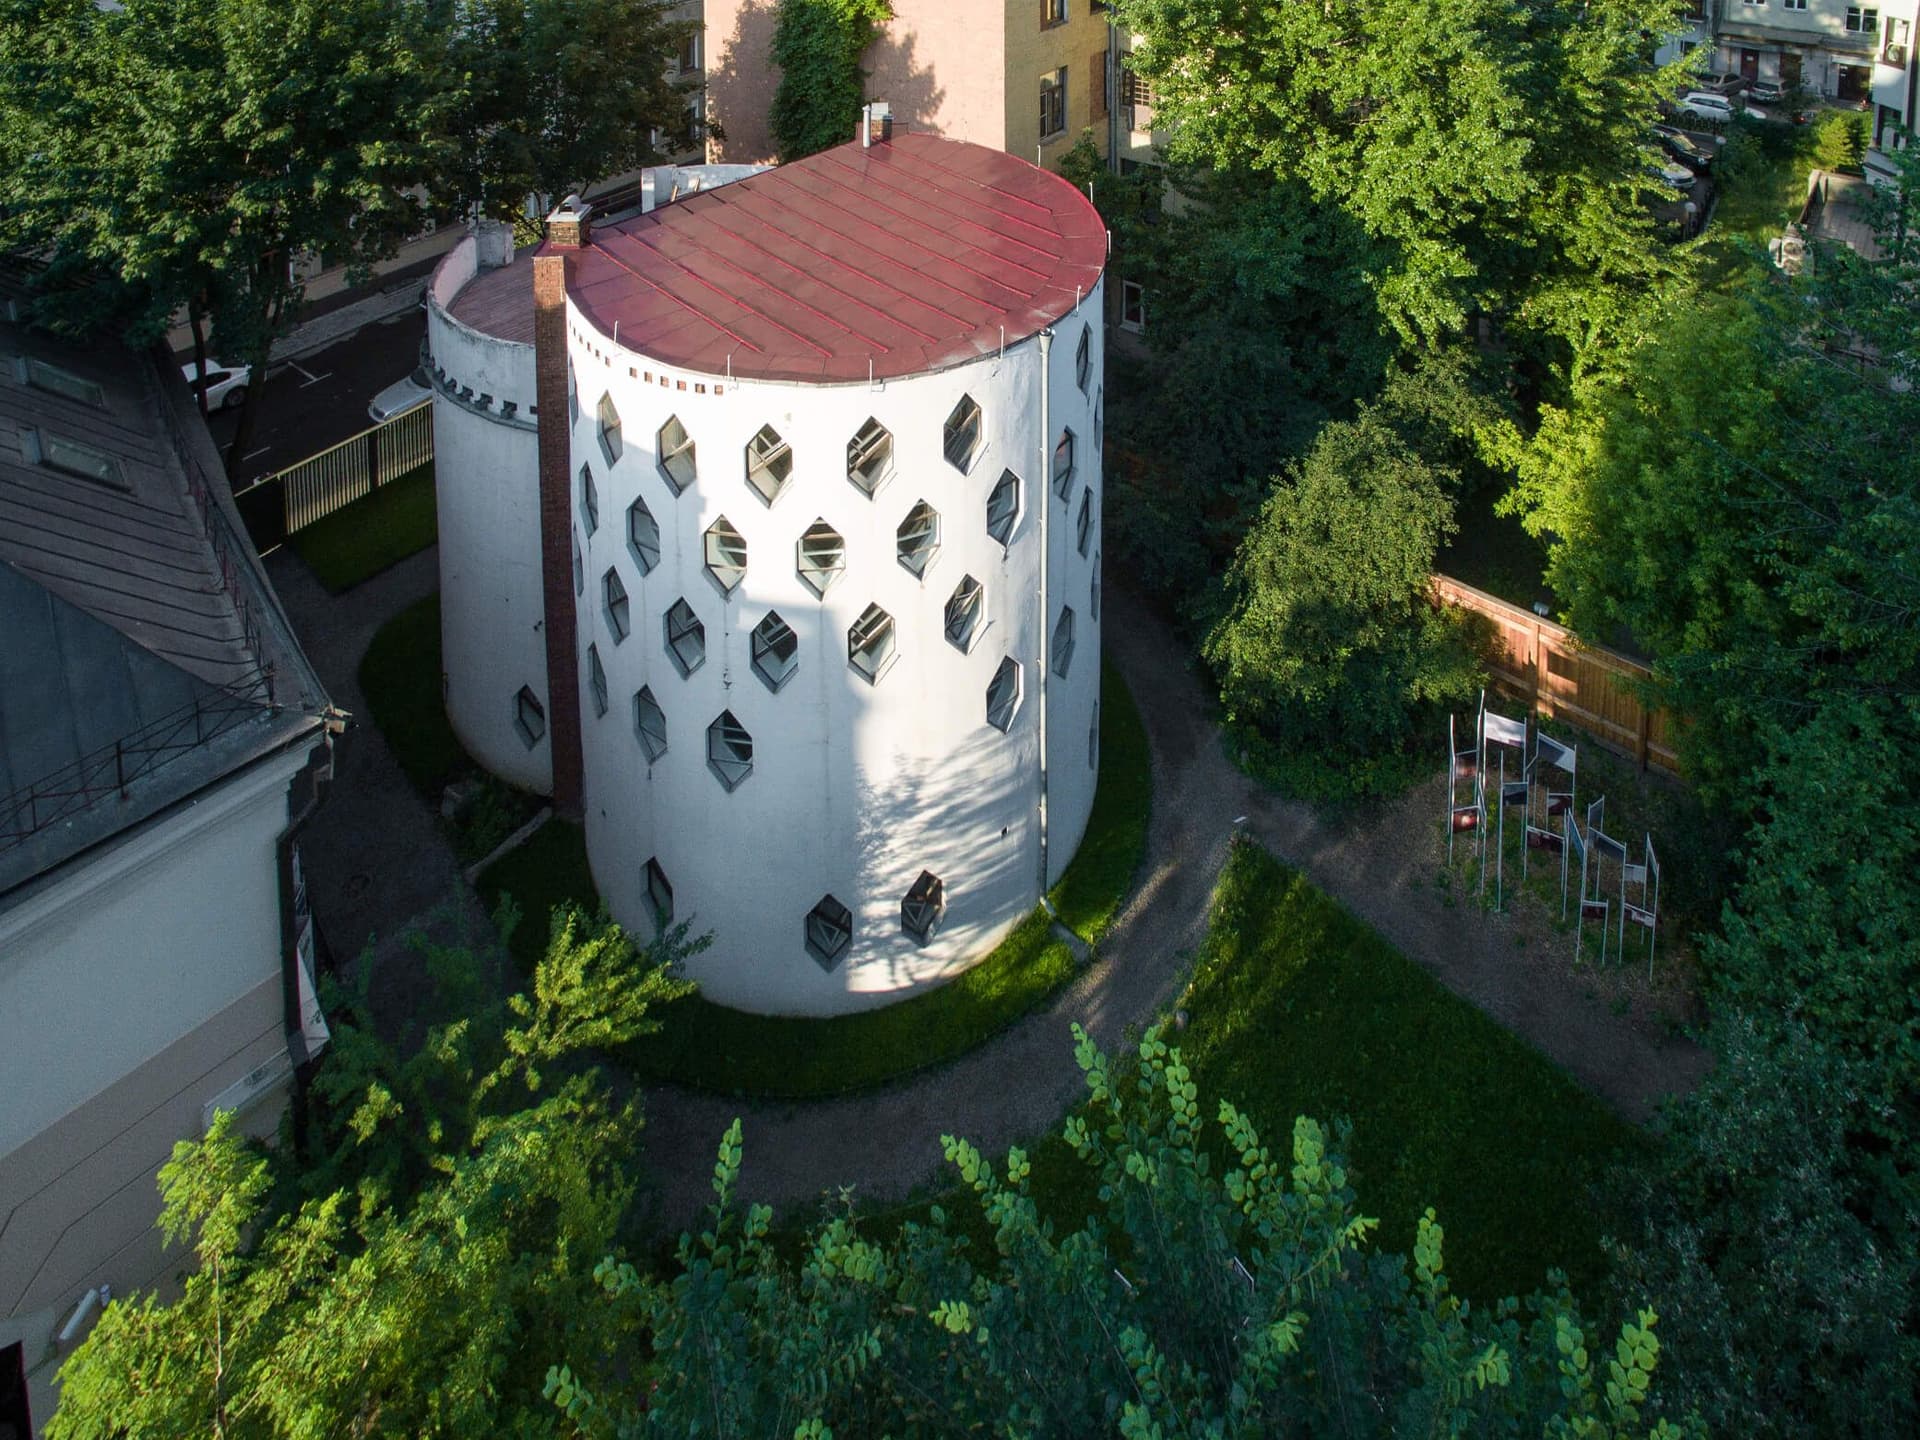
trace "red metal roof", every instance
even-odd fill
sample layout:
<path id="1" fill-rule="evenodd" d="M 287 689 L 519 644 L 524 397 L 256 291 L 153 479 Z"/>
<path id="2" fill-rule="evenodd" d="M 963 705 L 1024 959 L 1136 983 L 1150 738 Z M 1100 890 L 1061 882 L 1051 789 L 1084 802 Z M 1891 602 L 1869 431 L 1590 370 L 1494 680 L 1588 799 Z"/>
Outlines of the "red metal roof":
<path id="1" fill-rule="evenodd" d="M 936 370 L 1000 348 L 1027 337 L 1068 312 L 1098 282 L 1106 261 L 1106 227 L 1086 196 L 1059 176 L 1002 152 L 926 134 L 897 134 L 887 143 L 844 145 L 594 231 L 589 246 L 570 254 L 569 292 L 582 313 L 623 348 L 672 366 L 739 377 L 807 381 L 851 381 Z"/>

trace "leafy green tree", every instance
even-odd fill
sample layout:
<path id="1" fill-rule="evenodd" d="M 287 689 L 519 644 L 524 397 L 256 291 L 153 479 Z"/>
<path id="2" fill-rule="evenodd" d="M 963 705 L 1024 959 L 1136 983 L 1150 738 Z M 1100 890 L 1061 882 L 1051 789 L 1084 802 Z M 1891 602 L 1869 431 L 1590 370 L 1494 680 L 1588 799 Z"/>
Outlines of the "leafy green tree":
<path id="1" fill-rule="evenodd" d="M 175 1300 L 119 1297 L 61 1371 L 61 1401 L 47 1428 L 51 1440 L 125 1436 L 456 1436 L 551 1433 L 555 1422 L 527 1356 L 568 1355 L 610 1364 L 638 1339 L 607 1314 L 583 1326 L 595 1258 L 620 1241 L 635 1182 L 631 1161 L 641 1122 L 637 1103 L 615 1101 L 583 1063 L 594 1049 L 624 1043 L 655 1028 L 649 1009 L 687 990 L 667 972 L 685 937 L 641 953 L 617 928 L 560 912 L 530 992 L 431 1029 L 418 1055 L 402 1060 L 361 1025 L 337 1024 L 334 1051 L 322 1068 L 308 1171 L 281 1186 L 295 1202 L 275 1208 L 273 1163 L 237 1138 L 223 1114 L 203 1142 L 181 1142 L 161 1174 L 163 1232 L 192 1246 L 196 1263 Z M 474 955 L 442 950 L 427 957 L 436 975 L 454 980 L 477 964 Z"/>
<path id="2" fill-rule="evenodd" d="M 864 75 L 859 60 L 892 12 L 887 0 L 779 0 L 770 57 L 781 73 L 770 112 L 770 126 L 781 160 L 794 160 L 846 142 L 852 137 L 862 104 Z"/>
<path id="3" fill-rule="evenodd" d="M 421 59 L 421 11 L 376 0 L 136 0 L 106 9 L 85 0 L 22 0 L 0 16 L 6 83 L 0 85 L 0 246 L 50 256 L 54 281 L 80 274 L 108 279 L 82 310 L 57 291 L 42 308 L 42 318 L 78 327 L 110 315 L 134 319 L 136 338 L 155 338 L 178 309 L 188 311 L 200 359 L 207 355 L 206 324 L 220 354 L 263 372 L 271 342 L 290 322 L 303 290 L 291 267 L 303 252 L 361 266 L 386 255 L 423 220 L 414 187 L 432 172 L 445 95 Z M 248 403 L 229 458 L 245 453 L 254 406 Z"/>
<path id="4" fill-rule="evenodd" d="M 1427 601 L 1435 549 L 1453 528 L 1449 474 L 1420 458 L 1377 406 L 1326 427 L 1305 460 L 1281 477 L 1227 577 L 1228 611 L 1208 636 L 1203 652 L 1220 679 L 1223 701 L 1256 766 L 1306 794 L 1382 793 L 1406 783 L 1409 748 L 1431 736 L 1420 728 L 1446 705 L 1467 702 L 1482 681 L 1481 666 L 1463 621 Z"/>
<path id="5" fill-rule="evenodd" d="M 768 1210 L 734 1204 L 742 1153 L 737 1122 L 723 1140 L 713 1182 L 718 1200 L 700 1237 L 682 1237 L 676 1273 L 656 1280 L 611 1259 L 599 1268 L 617 1328 L 649 1337 L 636 1381 L 596 1387 L 567 1365 L 549 1372 L 548 1392 L 581 1434 L 852 1435 L 1013 1433 L 1036 1436 L 1487 1435 L 1681 1436 L 1694 1430 L 1661 1418 L 1651 1382 L 1661 1351 L 1652 1310 L 1642 1309 L 1608 1341 L 1563 1291 L 1481 1313 L 1451 1291 L 1444 1269 L 1442 1228 L 1430 1211 L 1420 1223 L 1411 1260 L 1370 1249 L 1374 1221 L 1357 1213 L 1341 1157 L 1318 1122 L 1302 1117 L 1279 1155 L 1229 1102 L 1211 1134 L 1188 1068 L 1156 1028 L 1140 1042 L 1137 1065 L 1116 1067 L 1075 1028 L 1089 1099 L 1062 1134 L 1098 1190 L 1099 1213 L 1079 1218 L 1044 1211 L 1031 1185 L 1031 1159 L 1015 1147 L 1000 1168 L 964 1140 L 946 1138 L 946 1154 L 993 1240 L 977 1254 L 939 1208 L 892 1239 L 869 1238 L 844 1215 L 821 1224 L 796 1263 L 770 1242 Z"/>

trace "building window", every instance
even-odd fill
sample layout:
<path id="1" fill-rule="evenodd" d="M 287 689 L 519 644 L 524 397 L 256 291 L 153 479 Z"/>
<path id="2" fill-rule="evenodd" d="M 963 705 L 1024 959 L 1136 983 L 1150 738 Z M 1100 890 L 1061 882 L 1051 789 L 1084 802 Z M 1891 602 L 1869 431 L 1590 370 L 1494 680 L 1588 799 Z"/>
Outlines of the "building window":
<path id="1" fill-rule="evenodd" d="M 30 386 L 91 407 L 104 410 L 108 407 L 104 389 L 97 383 L 34 357 L 21 356 L 17 360 L 17 375 L 21 382 Z M 246 393 L 243 385 L 227 393 L 225 404 L 233 405 L 232 395 Z M 225 378 L 228 372 L 215 370 L 210 364 L 209 371 L 215 381 Z M 197 392 L 207 386 L 195 381 L 193 388 Z"/>
<path id="2" fill-rule="evenodd" d="M 1067 0 L 1041 0 L 1041 29 L 1067 23 Z"/>
<path id="3" fill-rule="evenodd" d="M 659 562 L 661 550 L 658 524 L 643 500 L 636 498 L 628 510 L 630 548 L 640 573 L 643 577 L 651 572 Z"/>
<path id="4" fill-rule="evenodd" d="M 1807 7 L 1807 0 L 1782 0 L 1783 9 L 1791 11 L 1804 11 Z"/>
<path id="5" fill-rule="evenodd" d="M 1076 348 L 1075 363 L 1076 384 L 1083 394 L 1087 392 L 1091 371 L 1090 326 L 1083 325 L 1080 337 Z"/>
<path id="6" fill-rule="evenodd" d="M 676 600 L 665 614 L 665 641 L 671 658 L 682 675 L 689 676 L 703 664 L 705 654 L 704 627 L 686 601 L 682 598 Z"/>
<path id="7" fill-rule="evenodd" d="M 901 928 L 920 945 L 925 945 L 933 938 L 944 911 L 944 883 L 930 872 L 922 870 L 903 899 L 901 907 Z"/>
<path id="8" fill-rule="evenodd" d="M 683 424 L 675 417 L 671 417 L 656 434 L 656 451 L 658 468 L 675 493 L 680 494 L 697 479 L 696 447 Z"/>
<path id="9" fill-rule="evenodd" d="M 678 63 L 680 73 L 684 75 L 698 71 L 700 67 L 699 57 L 700 33 L 698 29 L 689 29 L 682 39 Z"/>
<path id="10" fill-rule="evenodd" d="M 970 650 L 978 628 L 983 609 L 983 588 L 975 578 L 968 574 L 945 604 L 945 633 L 949 641 L 964 653 Z"/>
<path id="11" fill-rule="evenodd" d="M 829 892 L 806 914 L 804 926 L 804 940 L 807 951 L 823 969 L 831 971 L 845 954 L 850 943 L 853 918 L 850 910 Z"/>
<path id="12" fill-rule="evenodd" d="M 621 422 L 610 394 L 603 394 L 597 408 L 597 435 L 603 457 L 610 468 L 623 454 L 623 443 L 621 433 Z"/>
<path id="13" fill-rule="evenodd" d="M 673 890 L 655 856 L 646 862 L 643 871 L 646 894 L 657 927 L 663 931 L 672 922 L 674 913 Z"/>
<path id="14" fill-rule="evenodd" d="M 1075 615 L 1071 607 L 1063 607 L 1053 633 L 1051 644 L 1052 666 L 1055 674 L 1063 678 L 1067 676 L 1072 659 L 1075 641 Z"/>
<path id="15" fill-rule="evenodd" d="M 939 516 L 926 501 L 920 500 L 912 507 L 896 531 L 897 555 L 900 565 L 917 577 L 922 577 L 938 551 L 940 536 Z"/>
<path id="16" fill-rule="evenodd" d="M 1042 77 L 1040 87 L 1040 138 L 1044 140 L 1063 134 L 1066 128 L 1067 68 L 1062 67 Z"/>
<path id="17" fill-rule="evenodd" d="M 573 578 L 576 597 L 584 596 L 584 567 L 579 535 L 577 527 L 571 530 Z"/>
<path id="18" fill-rule="evenodd" d="M 978 447 L 982 419 L 980 407 L 969 395 L 963 395 L 947 418 L 943 430 L 943 451 L 948 462 L 963 473 L 968 471 Z"/>
<path id="19" fill-rule="evenodd" d="M 131 490 L 119 459 L 99 449 L 32 429 L 23 429 L 21 433 L 26 460 L 67 474 L 106 484 L 124 490 Z"/>
<path id="20" fill-rule="evenodd" d="M 667 750 L 667 726 L 665 714 L 649 688 L 644 686 L 633 696 L 634 721 L 637 738 L 649 762 L 657 761 Z"/>
<path id="21" fill-rule="evenodd" d="M 758 496 L 769 506 L 777 499 L 790 477 L 793 461 L 790 447 L 770 425 L 763 425 L 748 444 L 746 454 L 748 482 Z"/>
<path id="22" fill-rule="evenodd" d="M 568 403 L 570 424 L 577 425 L 580 417 L 580 413 L 577 384 L 577 379 L 570 359 L 568 373 Z"/>
<path id="23" fill-rule="evenodd" d="M 514 726 L 524 745 L 531 751 L 541 740 L 546 732 L 546 720 L 544 708 L 530 688 L 523 685 L 515 697 Z"/>
<path id="24" fill-rule="evenodd" d="M 1103 410 L 1104 392 L 1104 386 L 1096 389 L 1093 417 L 1094 428 L 1093 441 L 1097 451 L 1101 447 L 1104 428 Z"/>
<path id="25" fill-rule="evenodd" d="M 1075 469 L 1076 438 L 1073 431 L 1069 428 L 1063 430 L 1053 452 L 1052 467 L 1053 486 L 1058 496 L 1065 501 L 1070 497 Z"/>
<path id="26" fill-rule="evenodd" d="M 1005 732 L 1009 730 L 1019 703 L 1021 687 L 1020 666 L 1009 656 L 1002 660 L 986 690 L 986 722 L 995 729 Z"/>
<path id="27" fill-rule="evenodd" d="M 797 544 L 797 568 L 800 578 L 818 595 L 823 596 L 845 570 L 845 543 L 843 538 L 822 519 L 818 518 L 803 534 Z"/>
<path id="28" fill-rule="evenodd" d="M 603 577 L 603 601 L 606 623 L 616 645 L 624 640 L 630 632 L 630 604 L 628 594 L 615 568 L 609 567 Z"/>
<path id="29" fill-rule="evenodd" d="M 849 442 L 847 451 L 848 479 L 869 498 L 878 490 L 892 470 L 893 438 L 890 432 L 875 419 L 869 418 Z"/>
<path id="30" fill-rule="evenodd" d="M 850 664 L 870 682 L 875 682 L 893 654 L 895 646 L 894 623 L 891 616 L 876 604 L 870 604 L 848 630 L 848 652 Z"/>
<path id="31" fill-rule="evenodd" d="M 1076 539 L 1078 552 L 1083 558 L 1088 554 L 1094 523 L 1092 498 L 1093 490 L 1090 484 L 1083 493 L 1076 524 Z"/>
<path id="32" fill-rule="evenodd" d="M 753 765 L 753 743 L 750 735 L 730 711 L 724 711 L 708 726 L 708 758 L 710 767 L 726 789 L 731 792 L 751 773 Z"/>
<path id="33" fill-rule="evenodd" d="M 605 716 L 608 708 L 608 696 L 607 679 L 596 645 L 590 643 L 587 653 L 589 678 L 596 716 Z"/>
<path id="34" fill-rule="evenodd" d="M 586 534 L 590 539 L 597 531 L 599 520 L 599 512 L 597 490 L 590 466 L 582 465 L 579 474 L 581 486 L 581 508 Z"/>
<path id="35" fill-rule="evenodd" d="M 744 539 L 725 517 L 721 516 L 706 530 L 704 539 L 705 563 L 708 572 L 724 592 L 731 593 L 744 577 L 747 564 L 747 547 Z"/>
<path id="36" fill-rule="evenodd" d="M 986 528 L 991 538 L 1004 546 L 1009 544 L 1018 516 L 1021 482 L 1011 469 L 1005 470 L 988 497 L 986 507 Z"/>
<path id="37" fill-rule="evenodd" d="M 1137 333 L 1144 331 L 1145 323 L 1144 289 L 1138 282 L 1123 280 L 1121 286 L 1121 313 L 1120 324 L 1122 329 Z"/>
<path id="38" fill-rule="evenodd" d="M 797 669 L 797 635 L 776 612 L 770 612 L 751 632 L 751 663 L 754 670 L 771 690 L 778 691 Z"/>
<path id="39" fill-rule="evenodd" d="M 1849 6 L 1846 13 L 1845 29 L 1851 33 L 1876 33 L 1879 25 L 1879 10 L 1876 8 Z"/>

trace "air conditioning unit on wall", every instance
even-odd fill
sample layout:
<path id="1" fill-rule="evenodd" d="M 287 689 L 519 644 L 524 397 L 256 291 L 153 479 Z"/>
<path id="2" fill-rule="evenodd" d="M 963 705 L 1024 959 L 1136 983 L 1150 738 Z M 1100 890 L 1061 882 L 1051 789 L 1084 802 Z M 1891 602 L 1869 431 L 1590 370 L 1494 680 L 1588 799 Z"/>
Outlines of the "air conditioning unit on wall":
<path id="1" fill-rule="evenodd" d="M 1907 61 L 1907 46 L 1903 43 L 1889 43 L 1884 48 L 1882 56 L 1883 63 L 1893 66 L 1904 66 Z"/>

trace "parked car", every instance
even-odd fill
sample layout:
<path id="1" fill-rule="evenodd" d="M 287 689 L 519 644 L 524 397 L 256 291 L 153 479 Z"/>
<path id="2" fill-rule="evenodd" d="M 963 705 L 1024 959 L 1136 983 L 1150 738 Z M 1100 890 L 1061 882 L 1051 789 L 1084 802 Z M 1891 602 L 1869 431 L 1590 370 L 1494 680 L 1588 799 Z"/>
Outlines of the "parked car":
<path id="1" fill-rule="evenodd" d="M 1671 126 L 1655 125 L 1654 132 L 1664 149 L 1676 160 L 1697 174 L 1704 173 L 1710 168 L 1714 154 L 1683 132 Z"/>
<path id="2" fill-rule="evenodd" d="M 1684 191 L 1692 189 L 1696 179 L 1694 172 L 1686 167 L 1676 163 L 1657 159 L 1648 161 L 1646 168 L 1648 174 L 1658 177 L 1669 187 L 1675 190 Z"/>
<path id="3" fill-rule="evenodd" d="M 1751 103 L 1769 105 L 1780 103 L 1785 98 L 1786 88 L 1777 81 L 1756 81 L 1747 89 L 1746 96 Z"/>
<path id="4" fill-rule="evenodd" d="M 1679 116 L 1723 124 L 1728 123 L 1735 113 L 1735 106 L 1727 96 L 1707 91 L 1695 90 L 1684 94 L 1675 107 L 1675 113 Z"/>
<path id="5" fill-rule="evenodd" d="M 1742 76 L 1736 73 L 1712 74 L 1701 77 L 1697 90 L 1730 98 L 1746 88 L 1749 82 Z"/>
<path id="6" fill-rule="evenodd" d="M 246 399 L 250 377 L 250 367 L 229 365 L 217 360 L 207 362 L 206 379 L 202 381 L 198 364 L 192 361 L 180 367 L 183 377 L 196 394 L 205 389 L 205 405 L 208 410 L 238 408 Z"/>
<path id="7" fill-rule="evenodd" d="M 383 423 L 427 400 L 433 393 L 424 366 L 416 368 L 410 375 L 380 391 L 373 399 L 368 408 L 369 417 L 377 424 Z"/>

